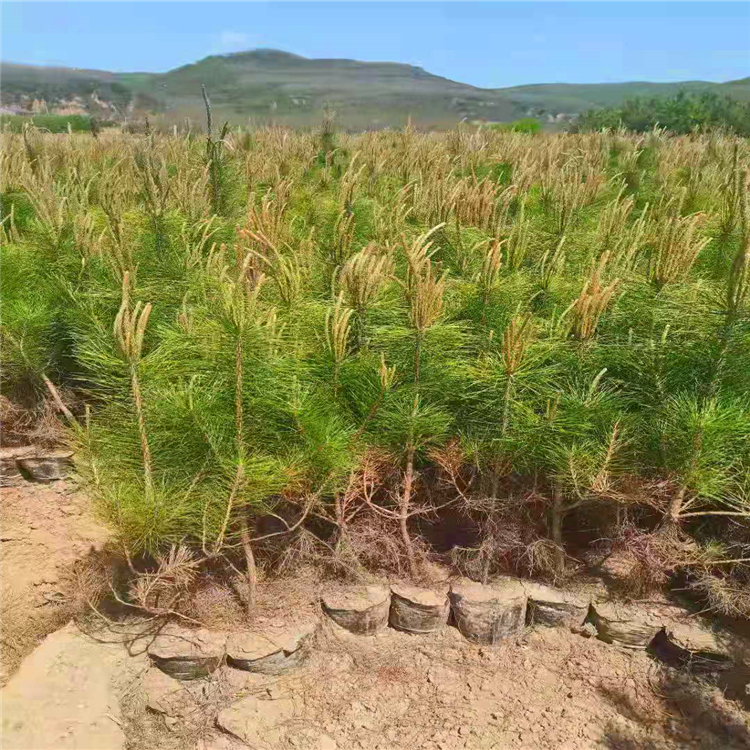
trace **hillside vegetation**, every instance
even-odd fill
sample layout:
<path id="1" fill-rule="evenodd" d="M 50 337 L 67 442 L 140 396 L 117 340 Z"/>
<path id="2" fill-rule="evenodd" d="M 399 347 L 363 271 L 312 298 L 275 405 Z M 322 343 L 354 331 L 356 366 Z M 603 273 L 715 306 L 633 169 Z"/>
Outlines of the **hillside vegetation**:
<path id="1" fill-rule="evenodd" d="M 632 99 L 644 99 L 667 98 L 675 96 L 681 92 L 688 94 L 713 93 L 719 96 L 729 96 L 740 101 L 750 101 L 750 78 L 724 83 L 715 83 L 703 81 L 687 81 L 671 83 L 636 82 L 598 84 L 535 84 L 502 89 L 503 93 L 517 102 L 551 111 L 579 113 L 594 108 L 616 107 Z"/>
<path id="2" fill-rule="evenodd" d="M 351 129 L 406 125 L 409 117 L 415 125 L 439 127 L 451 126 L 461 119 L 504 122 L 532 115 L 544 119 L 567 118 L 595 107 L 612 107 L 638 96 L 671 96 L 680 91 L 725 93 L 737 99 L 750 100 L 750 84 L 747 79 L 719 85 L 711 82 L 593 84 L 589 85 L 545 84 L 494 89 L 482 89 L 433 75 L 418 67 L 403 64 L 334 59 L 309 59 L 277 50 L 258 50 L 211 56 L 163 74 L 136 73 L 116 74 L 98 71 L 2 64 L 2 105 L 28 108 L 36 101 L 44 100 L 51 111 L 75 105 L 98 116 L 113 107 L 123 116 L 147 112 L 162 112 L 174 123 L 187 117 L 197 121 L 202 117 L 201 84 L 211 91 L 216 115 L 236 124 L 245 121 L 248 117 L 308 127 L 318 122 L 326 103 L 338 111 L 341 126 Z"/>
<path id="3" fill-rule="evenodd" d="M 743 102 L 711 92 L 689 93 L 682 91 L 676 95 L 668 98 L 635 99 L 627 101 L 621 106 L 588 111 L 579 118 L 575 126 L 579 131 L 599 131 L 609 128 L 624 128 L 631 132 L 644 133 L 658 126 L 664 127 L 671 133 L 681 134 L 722 128 L 741 136 L 750 136 L 750 102 Z"/>
<path id="4" fill-rule="evenodd" d="M 76 447 L 78 468 L 95 502 L 129 555 L 226 565 L 246 576 L 248 607 L 259 576 L 314 562 L 347 577 L 385 570 L 419 579 L 429 560 L 440 559 L 481 580 L 498 571 L 562 578 L 605 551 L 624 555 L 631 591 L 641 593 L 668 585 L 675 575 L 713 608 L 749 614 L 750 552 L 750 242 L 747 141 L 715 135 L 668 138 L 663 132 L 549 136 L 507 132 L 423 134 L 409 131 L 338 135 L 330 117 L 316 133 L 301 134 L 277 127 L 229 134 L 209 127 L 209 137 L 116 134 L 53 136 L 30 130 L 6 137 L 2 157 L 2 389 L 5 406 L 57 404 Z"/>

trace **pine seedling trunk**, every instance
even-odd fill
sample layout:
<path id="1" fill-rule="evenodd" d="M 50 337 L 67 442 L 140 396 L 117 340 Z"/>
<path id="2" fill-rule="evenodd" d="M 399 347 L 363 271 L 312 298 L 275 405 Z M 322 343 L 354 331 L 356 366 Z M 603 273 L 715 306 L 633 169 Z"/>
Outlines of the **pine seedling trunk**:
<path id="1" fill-rule="evenodd" d="M 555 567 L 558 573 L 563 573 L 565 568 L 565 556 L 563 542 L 563 522 L 566 511 L 563 496 L 559 486 L 555 485 L 553 492 L 553 500 L 550 515 L 550 535 L 556 547 L 555 552 Z"/>

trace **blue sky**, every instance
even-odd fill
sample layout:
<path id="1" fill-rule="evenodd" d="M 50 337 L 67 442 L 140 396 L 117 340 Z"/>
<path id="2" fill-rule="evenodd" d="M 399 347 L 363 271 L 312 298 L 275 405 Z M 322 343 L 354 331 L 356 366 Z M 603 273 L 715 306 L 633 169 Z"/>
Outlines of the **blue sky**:
<path id="1" fill-rule="evenodd" d="M 670 81 L 692 79 L 721 81 L 750 76 L 750 2 L 627 2 L 403 3 L 235 2 L 5 2 L 1 6 L 2 60 L 111 70 L 162 72 L 209 55 L 268 46 L 311 57 L 342 57 L 403 62 L 418 65 L 435 74 L 479 86 L 494 87 L 540 82 L 606 82 L 636 80 Z"/>

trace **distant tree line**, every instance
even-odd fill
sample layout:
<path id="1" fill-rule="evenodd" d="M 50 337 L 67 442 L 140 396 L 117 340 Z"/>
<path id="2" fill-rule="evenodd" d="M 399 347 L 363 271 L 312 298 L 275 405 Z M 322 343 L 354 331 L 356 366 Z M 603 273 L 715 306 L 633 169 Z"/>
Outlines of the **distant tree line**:
<path id="1" fill-rule="evenodd" d="M 623 127 L 632 132 L 644 132 L 652 129 L 657 125 L 677 134 L 686 134 L 696 130 L 703 131 L 722 128 L 741 136 L 750 136 L 750 102 L 744 102 L 712 92 L 690 93 L 682 91 L 674 96 L 663 98 L 637 98 L 624 102 L 622 106 L 587 111 L 580 116 L 575 128 L 580 132 Z"/>

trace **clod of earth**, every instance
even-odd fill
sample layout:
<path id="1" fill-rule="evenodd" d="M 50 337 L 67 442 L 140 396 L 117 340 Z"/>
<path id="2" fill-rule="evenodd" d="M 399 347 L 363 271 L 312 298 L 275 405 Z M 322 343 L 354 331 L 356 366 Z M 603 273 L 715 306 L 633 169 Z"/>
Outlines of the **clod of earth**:
<path id="1" fill-rule="evenodd" d="M 261 700 L 255 696 L 248 696 L 219 713 L 216 722 L 219 728 L 245 742 L 252 747 L 277 747 L 283 738 L 285 724 L 295 717 L 296 710 L 295 703 L 291 698 L 283 697 L 273 700 Z"/>
<path id="2" fill-rule="evenodd" d="M 663 620 L 653 613 L 624 603 L 614 602 L 596 601 L 591 604 L 589 618 L 596 628 L 598 638 L 604 642 L 617 644 L 629 648 L 646 649 L 663 626 Z"/>
<path id="3" fill-rule="evenodd" d="M 323 611 L 336 623 L 350 632 L 365 635 L 372 635 L 386 627 L 388 623 L 390 607 L 390 591 L 386 586 L 368 585 L 334 593 L 323 597 L 321 602 Z"/>
<path id="4" fill-rule="evenodd" d="M 476 643 L 491 645 L 520 633 L 525 623 L 527 596 L 522 584 L 518 580 L 498 578 L 486 586 L 469 580 L 452 585 L 449 594 L 452 611 L 459 631 L 469 640 Z"/>
<path id="5" fill-rule="evenodd" d="M 529 581 L 524 581 L 523 585 L 528 598 L 526 620 L 529 625 L 537 624 L 552 627 L 580 627 L 586 618 L 589 607 L 589 601 L 586 597 Z"/>
<path id="6" fill-rule="evenodd" d="M 287 673 L 303 664 L 309 656 L 312 636 L 318 623 L 301 623 L 296 627 L 273 633 L 265 634 L 242 632 L 230 635 L 227 644 L 227 658 L 229 666 L 250 672 L 272 675 L 279 675 Z"/>
<path id="7" fill-rule="evenodd" d="M 405 585 L 397 585 L 390 588 L 392 592 L 389 619 L 390 626 L 398 630 L 416 634 L 437 632 L 447 624 L 450 609 L 450 604 L 446 591 L 436 592 L 432 590 Z"/>
<path id="8" fill-rule="evenodd" d="M 12 486 L 18 484 L 22 480 L 22 476 L 15 458 L 8 459 L 0 459 L 0 486 Z"/>
<path id="9" fill-rule="evenodd" d="M 63 479 L 68 476 L 73 465 L 73 461 L 69 456 L 57 457 L 49 457 L 17 458 L 16 463 L 21 474 L 27 480 L 40 483 L 47 483 Z"/>
<path id="10" fill-rule="evenodd" d="M 709 672 L 729 669 L 733 663 L 733 659 L 712 631 L 695 622 L 680 622 L 668 624 L 657 633 L 651 645 L 654 652 L 666 662 L 688 668 L 697 672 Z"/>
<path id="11" fill-rule="evenodd" d="M 192 702 L 186 699 L 186 692 L 184 686 L 179 682 L 159 669 L 152 667 L 145 675 L 143 685 L 148 709 L 169 718 L 182 716 L 186 711 L 193 709 Z"/>
<path id="12" fill-rule="evenodd" d="M 190 629 L 171 624 L 164 627 L 148 647 L 148 654 L 156 666 L 169 676 L 181 680 L 191 680 L 207 676 L 220 666 L 225 657 L 226 635 L 204 629 Z"/>

